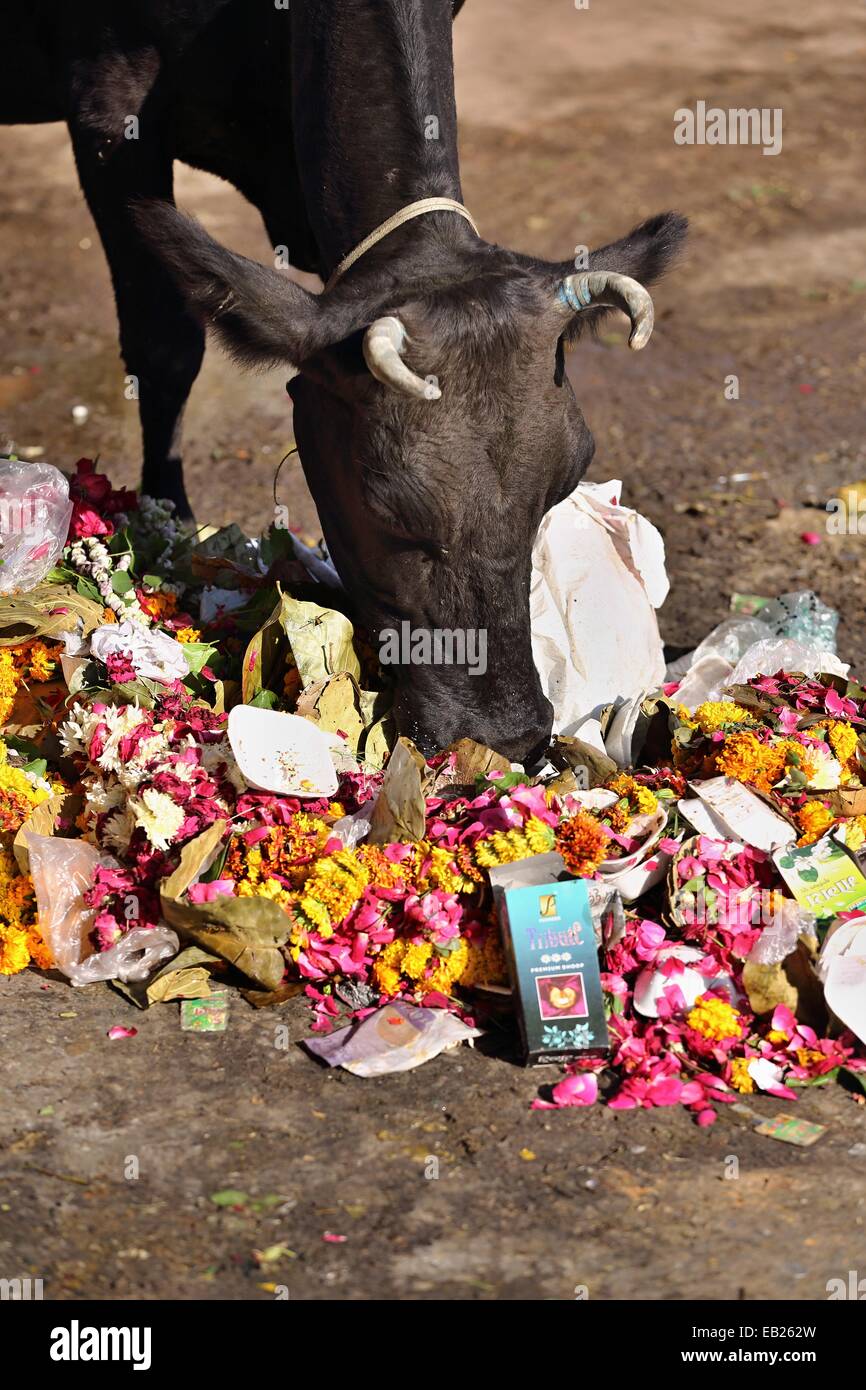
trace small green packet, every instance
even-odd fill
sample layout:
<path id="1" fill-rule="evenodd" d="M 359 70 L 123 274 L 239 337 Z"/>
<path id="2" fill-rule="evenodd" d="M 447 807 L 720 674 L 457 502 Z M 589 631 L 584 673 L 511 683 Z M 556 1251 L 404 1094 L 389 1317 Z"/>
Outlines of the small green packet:
<path id="1" fill-rule="evenodd" d="M 182 1031 L 201 1032 L 224 1032 L 227 1026 L 228 1014 L 228 990 L 224 988 L 215 988 L 207 998 L 185 999 L 181 1001 L 181 1027 Z"/>
<path id="2" fill-rule="evenodd" d="M 730 611 L 741 616 L 753 616 L 757 614 L 770 602 L 770 598 L 759 595 L 734 592 L 730 599 Z"/>
<path id="3" fill-rule="evenodd" d="M 782 1114 L 755 1126 L 755 1133 L 800 1147 L 808 1147 L 815 1143 L 826 1131 L 826 1126 Z"/>

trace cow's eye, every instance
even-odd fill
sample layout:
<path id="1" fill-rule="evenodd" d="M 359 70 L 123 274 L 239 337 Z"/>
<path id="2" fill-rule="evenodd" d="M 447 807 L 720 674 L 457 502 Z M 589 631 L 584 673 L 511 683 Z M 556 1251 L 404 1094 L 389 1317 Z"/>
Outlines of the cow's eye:
<path id="1" fill-rule="evenodd" d="M 556 347 L 554 381 L 556 386 L 561 387 L 563 383 L 565 372 L 565 355 L 563 338 L 560 336 Z"/>

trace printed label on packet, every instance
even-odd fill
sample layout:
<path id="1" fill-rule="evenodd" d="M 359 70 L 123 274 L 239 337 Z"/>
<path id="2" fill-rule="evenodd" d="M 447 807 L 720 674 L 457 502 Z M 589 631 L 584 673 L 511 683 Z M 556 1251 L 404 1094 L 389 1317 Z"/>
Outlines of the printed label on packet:
<path id="1" fill-rule="evenodd" d="M 852 857 L 840 843 L 829 834 L 811 845 L 799 848 L 785 848 L 774 854 L 774 863 L 799 904 L 820 919 L 835 916 L 844 911 L 849 911 L 866 902 L 866 878 Z"/>
<path id="2" fill-rule="evenodd" d="M 490 869 L 490 877 L 500 918 L 518 1007 L 518 1017 L 526 1060 L 534 1064 L 584 1055 L 604 1055 L 610 1046 L 605 1017 L 595 929 L 585 880 L 553 877 L 565 869 L 559 854 L 551 853 Z"/>

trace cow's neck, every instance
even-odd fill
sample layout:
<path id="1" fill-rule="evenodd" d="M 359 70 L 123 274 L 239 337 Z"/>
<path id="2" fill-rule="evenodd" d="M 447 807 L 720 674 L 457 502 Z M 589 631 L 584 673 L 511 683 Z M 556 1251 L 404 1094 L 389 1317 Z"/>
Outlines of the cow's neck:
<path id="1" fill-rule="evenodd" d="M 461 199 L 453 77 L 452 0 L 301 0 L 292 4 L 293 103 L 296 150 L 309 217 L 327 273 L 372 230 L 405 205 L 430 195 Z M 451 214 L 436 215 L 440 228 L 443 216 L 456 225 L 447 232 L 459 240 L 472 235 L 463 220 Z M 399 247 L 408 232 L 404 227 L 392 236 Z M 425 234 L 418 228 L 424 217 L 412 224 L 414 237 Z"/>

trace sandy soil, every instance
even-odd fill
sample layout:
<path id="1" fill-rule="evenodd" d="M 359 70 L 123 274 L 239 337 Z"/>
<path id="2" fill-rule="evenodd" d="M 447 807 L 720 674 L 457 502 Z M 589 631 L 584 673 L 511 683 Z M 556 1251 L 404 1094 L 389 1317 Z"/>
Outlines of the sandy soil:
<path id="1" fill-rule="evenodd" d="M 529 1112 L 529 1103 L 549 1074 L 515 1067 L 508 1036 L 389 1081 L 324 1074 L 298 1050 L 274 1049 L 276 1022 L 305 1031 L 303 1006 L 261 1015 L 234 999 L 226 1036 L 181 1035 L 174 1005 L 139 1016 L 106 987 L 76 993 L 31 974 L 0 982 L 2 1051 L 15 1058 L 0 1146 L 0 1273 L 44 1276 L 47 1297 L 273 1297 L 263 1284 L 287 1285 L 293 1298 L 571 1298 L 585 1284 L 591 1298 L 824 1298 L 827 1279 L 865 1266 L 863 1109 L 832 1087 L 808 1095 L 798 1112 L 830 1127 L 815 1149 L 800 1151 L 752 1135 L 749 1115 L 728 1112 L 711 1131 L 698 1131 L 684 1113 Z M 673 592 L 660 617 L 667 641 L 691 646 L 727 611 L 731 590 L 769 594 L 810 584 L 841 610 L 840 653 L 862 667 L 866 648 L 861 537 L 826 535 L 824 503 L 866 475 L 862 422 L 866 353 L 863 349 L 862 5 L 852 0 L 795 9 L 779 0 L 683 3 L 595 0 L 583 11 L 564 0 L 468 0 L 456 34 L 465 198 L 487 236 L 552 258 L 620 235 L 641 217 L 674 206 L 693 219 L 689 258 L 656 293 L 657 331 L 646 353 L 625 353 L 621 327 L 573 352 L 568 369 L 598 444 L 592 478 L 622 477 L 626 496 L 664 530 Z M 107 267 L 77 186 L 64 128 L 0 129 L 0 448 L 38 449 L 59 465 L 98 452 L 116 479 L 135 482 L 139 452 L 135 406 L 124 400 Z M 272 474 L 293 433 L 282 373 L 247 378 L 211 351 L 188 410 L 186 458 L 198 517 L 259 527 L 270 518 Z M 702 99 L 709 105 L 783 108 L 783 152 L 772 159 L 754 147 L 676 146 L 673 111 Z M 257 215 L 233 190 L 201 174 L 179 170 L 178 199 L 234 248 L 265 258 L 267 243 Z M 315 517 L 296 470 L 280 481 L 297 523 L 314 530 Z M 262 1270 L 251 1253 L 282 1242 L 294 1252 Z M 236 1211 L 216 1206 L 209 1195 L 230 1187 L 249 1195 Z M 139 1026 L 138 1038 L 111 1044 L 105 1030 L 118 1020 Z M 90 406 L 87 425 L 72 425 L 74 404 Z M 124 1179 L 127 1156 L 140 1158 L 140 1178 Z M 724 399 L 728 375 L 739 377 L 739 400 Z M 424 1179 L 430 1155 L 440 1159 L 438 1181 Z M 726 1181 L 729 1155 L 739 1158 L 739 1179 Z M 758 1100 L 763 1115 L 783 1107 Z"/>

